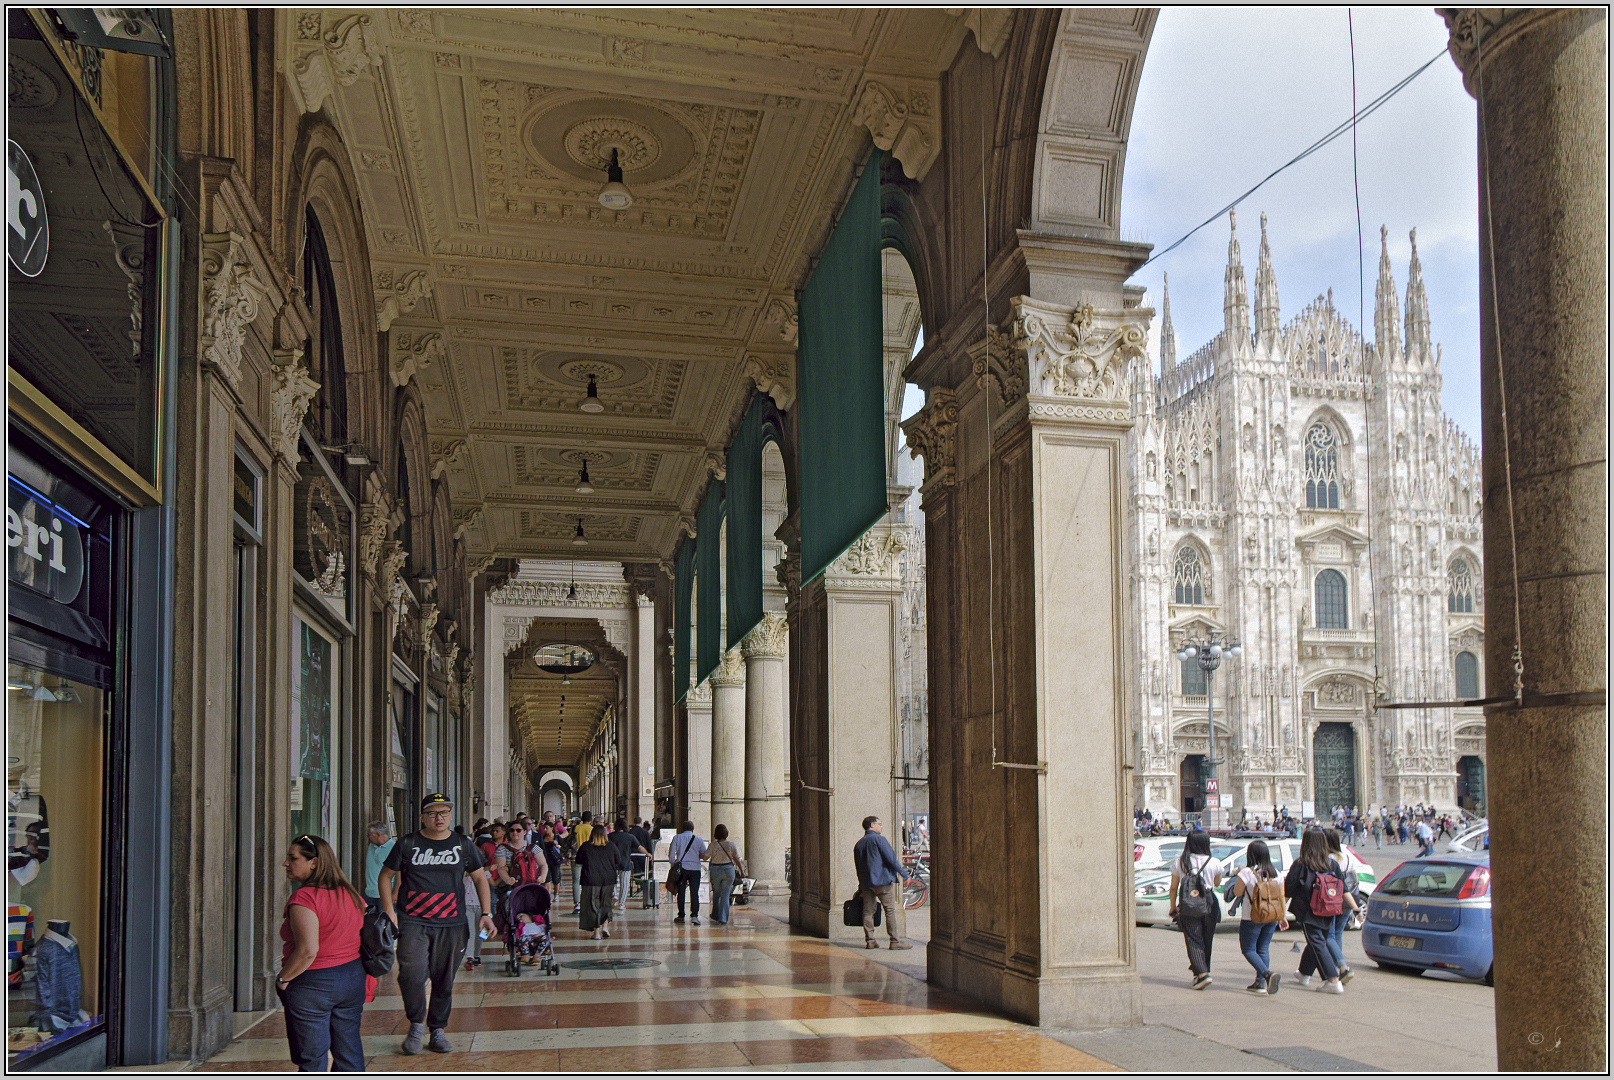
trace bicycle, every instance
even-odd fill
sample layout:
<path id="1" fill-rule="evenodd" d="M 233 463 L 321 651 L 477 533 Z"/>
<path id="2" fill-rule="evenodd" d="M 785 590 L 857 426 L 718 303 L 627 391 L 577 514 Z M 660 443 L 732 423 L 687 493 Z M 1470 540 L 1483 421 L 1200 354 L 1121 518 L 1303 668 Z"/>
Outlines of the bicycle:
<path id="1" fill-rule="evenodd" d="M 928 884 L 922 879 L 916 876 L 905 880 L 903 884 L 903 908 L 908 909 L 913 909 L 924 905 L 928 899 Z"/>

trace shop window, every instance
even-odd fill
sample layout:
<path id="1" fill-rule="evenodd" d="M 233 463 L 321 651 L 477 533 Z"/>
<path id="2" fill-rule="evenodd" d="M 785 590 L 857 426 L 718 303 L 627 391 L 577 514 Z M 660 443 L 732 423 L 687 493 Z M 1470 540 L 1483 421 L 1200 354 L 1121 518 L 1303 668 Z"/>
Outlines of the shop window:
<path id="1" fill-rule="evenodd" d="M 102 690 L 23 664 L 8 664 L 8 1030 L 8 1064 L 34 1055 L 100 1022 L 103 1003 L 101 991 L 104 786 L 103 767 L 108 697 Z"/>
<path id="2" fill-rule="evenodd" d="M 296 739 L 293 744 L 290 803 L 292 835 L 310 834 L 330 838 L 336 797 L 336 775 L 331 764 L 338 759 L 340 663 L 339 644 L 298 613 L 293 621 L 297 652 L 293 665 L 292 706 Z"/>
<path id="3" fill-rule="evenodd" d="M 1321 629 L 1348 629 L 1347 591 L 1344 577 L 1337 570 L 1325 569 L 1318 574 L 1315 580 L 1316 626 Z"/>

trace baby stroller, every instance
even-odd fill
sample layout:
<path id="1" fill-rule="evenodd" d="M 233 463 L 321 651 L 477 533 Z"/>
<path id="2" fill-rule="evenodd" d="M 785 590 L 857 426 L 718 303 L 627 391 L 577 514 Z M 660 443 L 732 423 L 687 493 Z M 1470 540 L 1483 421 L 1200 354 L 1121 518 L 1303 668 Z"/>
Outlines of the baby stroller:
<path id="1" fill-rule="evenodd" d="M 536 964 L 544 975 L 559 975 L 559 968 L 553 956 L 549 917 L 551 898 L 548 889 L 544 884 L 533 883 L 515 887 L 509 895 L 503 936 L 507 951 L 506 972 L 513 977 L 519 976 L 522 963 Z M 523 938 L 521 934 L 522 924 L 519 918 L 520 914 L 529 914 L 539 929 L 538 935 Z"/>

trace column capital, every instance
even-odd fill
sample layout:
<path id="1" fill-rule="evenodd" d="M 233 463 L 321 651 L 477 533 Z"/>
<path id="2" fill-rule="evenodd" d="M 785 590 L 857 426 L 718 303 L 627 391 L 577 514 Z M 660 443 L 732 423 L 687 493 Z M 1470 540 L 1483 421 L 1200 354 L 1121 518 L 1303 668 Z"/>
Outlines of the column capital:
<path id="1" fill-rule="evenodd" d="M 1437 8 L 1449 31 L 1448 51 L 1462 75 L 1465 87 L 1471 96 L 1478 97 L 1476 81 L 1482 67 L 1503 44 L 1540 22 L 1570 14 L 1572 9 L 1530 8 L 1449 8 Z"/>
<path id="2" fill-rule="evenodd" d="M 862 536 L 830 564 L 824 575 L 825 586 L 835 588 L 874 589 L 900 588 L 901 570 L 901 554 L 907 549 L 909 530 L 905 527 L 883 527 L 877 525 Z"/>
<path id="3" fill-rule="evenodd" d="M 921 490 L 924 495 L 937 488 L 951 487 L 956 479 L 956 433 L 958 418 L 958 406 L 955 393 L 944 386 L 936 386 L 927 391 L 925 407 L 900 424 L 912 457 L 922 457 L 925 463 L 925 479 Z"/>
<path id="4" fill-rule="evenodd" d="M 713 687 L 739 687 L 745 685 L 745 667 L 740 648 L 734 647 L 725 652 L 718 666 L 709 677 Z"/>
<path id="5" fill-rule="evenodd" d="M 781 614 L 765 613 L 762 619 L 746 636 L 739 645 L 745 659 L 782 659 L 786 651 L 788 628 L 788 620 Z"/>

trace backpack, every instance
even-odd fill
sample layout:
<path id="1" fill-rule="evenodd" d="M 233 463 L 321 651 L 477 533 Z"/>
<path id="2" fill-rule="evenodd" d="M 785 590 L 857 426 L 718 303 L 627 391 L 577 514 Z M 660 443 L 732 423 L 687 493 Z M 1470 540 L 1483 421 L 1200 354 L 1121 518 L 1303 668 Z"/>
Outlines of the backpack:
<path id="1" fill-rule="evenodd" d="M 379 978 L 392 970 L 395 958 L 396 928 L 390 919 L 377 907 L 371 907 L 366 910 L 361 928 L 361 959 L 364 969 L 368 975 Z"/>
<path id="2" fill-rule="evenodd" d="M 1200 870 L 1181 876 L 1177 906 L 1179 921 L 1202 919 L 1210 915 L 1215 902 L 1212 894 L 1205 884 Z"/>
<path id="3" fill-rule="evenodd" d="M 1344 886 L 1339 877 L 1329 872 L 1318 872 L 1315 877 L 1310 898 L 1310 910 L 1314 916 L 1329 918 L 1342 914 L 1344 909 Z"/>
<path id="4" fill-rule="evenodd" d="M 1286 916 L 1286 901 L 1283 882 L 1275 878 L 1269 879 L 1264 878 L 1257 881 L 1254 891 L 1246 892 L 1250 902 L 1249 913 L 1249 920 L 1254 923 L 1272 923 L 1282 921 Z"/>
<path id="5" fill-rule="evenodd" d="M 530 845 L 528 847 L 514 853 L 510 861 L 510 869 L 512 876 L 517 878 L 517 885 L 532 884 L 538 882 L 539 872 L 539 862 L 537 856 Z"/>

